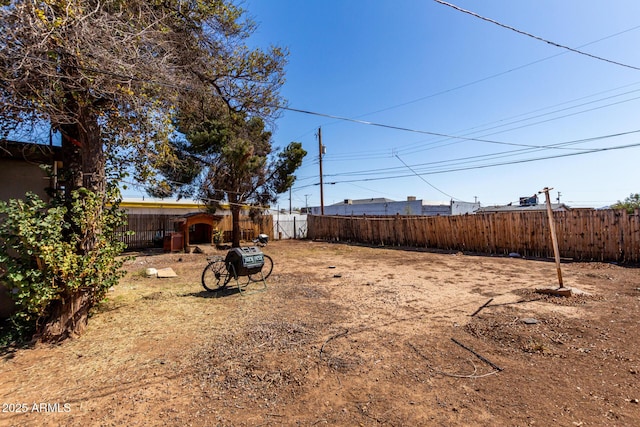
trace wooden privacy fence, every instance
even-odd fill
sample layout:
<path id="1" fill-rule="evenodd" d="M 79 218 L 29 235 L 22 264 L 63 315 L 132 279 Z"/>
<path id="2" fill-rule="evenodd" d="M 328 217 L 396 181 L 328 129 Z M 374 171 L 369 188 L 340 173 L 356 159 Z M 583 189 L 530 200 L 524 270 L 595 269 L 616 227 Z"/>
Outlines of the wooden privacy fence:
<path id="1" fill-rule="evenodd" d="M 336 240 L 374 244 L 421 247 L 457 251 L 466 251 L 490 254 L 507 254 L 513 252 L 529 257 L 554 257 L 548 220 L 546 212 L 511 212 L 505 213 L 452 216 L 400 216 L 372 217 L 308 216 L 308 239 Z M 553 212 L 561 257 L 584 261 L 608 261 L 636 263 L 640 261 L 640 211 L 630 214 L 623 210 L 572 210 L 563 212 Z"/>
<path id="2" fill-rule="evenodd" d="M 247 216 L 240 216 L 241 240 L 248 241 L 257 238 L 258 234 L 267 234 L 271 240 L 274 238 L 273 231 L 273 217 L 270 215 L 262 215 L 259 219 L 253 220 Z M 225 215 L 219 223 L 218 225 L 218 229 L 223 231 L 224 242 L 230 242 L 232 239 L 232 231 L 233 227 L 231 215 Z"/>
<path id="3" fill-rule="evenodd" d="M 129 214 L 127 217 L 127 225 L 118 229 L 116 233 L 119 238 L 127 244 L 127 249 L 138 249 L 154 247 L 162 247 L 164 236 L 172 232 L 177 231 L 174 227 L 175 221 L 181 216 L 162 214 Z M 245 216 L 241 216 L 240 221 L 240 226 L 242 231 L 241 240 L 251 240 L 261 233 L 268 234 L 271 240 L 273 237 L 273 218 L 269 215 L 264 215 L 256 222 Z M 224 215 L 216 227 L 223 232 L 223 238 L 225 242 L 231 241 L 232 231 L 232 219 L 231 215 Z M 126 231 L 133 231 L 133 235 L 128 235 Z"/>

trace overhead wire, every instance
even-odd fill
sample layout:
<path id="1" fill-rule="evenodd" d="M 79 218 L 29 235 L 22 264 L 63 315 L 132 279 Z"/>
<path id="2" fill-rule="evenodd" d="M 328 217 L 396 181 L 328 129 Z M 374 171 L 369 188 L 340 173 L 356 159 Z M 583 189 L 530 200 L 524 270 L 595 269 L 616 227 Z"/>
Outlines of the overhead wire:
<path id="1" fill-rule="evenodd" d="M 363 124 L 369 124 L 378 126 L 387 127 L 418 133 L 424 133 L 432 135 L 437 135 L 449 139 L 482 142 L 494 144 L 514 146 L 536 149 L 570 149 L 570 148 L 562 147 L 569 144 L 558 143 L 560 144 L 542 145 L 524 144 L 502 141 L 490 140 L 482 138 L 474 138 L 463 136 L 450 135 L 432 132 L 387 125 L 371 122 L 363 121 L 356 119 L 347 118 L 336 116 L 331 116 L 334 117 L 349 121 L 354 121 Z M 286 107 L 286 108 L 313 115 L 328 116 L 327 114 L 303 110 L 299 110 Z M 596 139 L 602 139 L 611 137 L 611 134 L 606 136 L 583 139 L 577 141 L 590 141 Z M 640 97 L 606 105 L 608 106 L 630 101 L 640 98 Z M 593 110 L 606 107 L 605 105 L 588 110 L 584 110 L 579 113 Z M 619 136 L 627 133 L 612 134 L 612 136 Z M 416 152 L 422 150 L 415 150 L 411 152 L 405 152 L 405 154 Z M 573 113 L 562 117 L 578 114 L 578 113 Z M 583 149 L 571 149 L 572 150 L 585 150 Z"/>
<path id="2" fill-rule="evenodd" d="M 419 178 L 424 182 L 437 191 L 447 196 L 452 199 L 461 200 L 454 197 L 443 191 L 426 180 L 423 176 L 419 174 L 405 162 L 396 154 L 396 158 L 405 165 L 405 167 L 409 169 L 412 172 Z"/>
<path id="3" fill-rule="evenodd" d="M 446 139 L 424 140 L 410 144 L 401 148 L 386 149 L 386 154 L 382 155 L 376 155 L 358 154 L 358 152 L 345 153 L 342 155 L 327 155 L 327 161 L 352 160 L 383 158 L 393 157 L 392 151 L 405 154 L 410 154 L 434 148 L 442 148 L 442 145 L 435 145 L 454 139 L 459 139 L 459 142 L 465 141 L 468 136 L 470 140 L 476 140 L 482 142 L 489 142 L 481 139 L 483 138 L 539 124 L 605 108 L 640 99 L 640 97 L 636 97 L 587 109 L 572 113 L 511 128 L 497 132 L 481 134 L 475 138 L 469 137 L 472 135 L 530 120 L 588 105 L 629 94 L 640 92 L 640 88 L 618 94 L 605 97 L 573 106 L 559 109 L 546 113 L 518 120 L 515 120 L 491 127 L 459 135 L 451 135 L 440 137 Z M 490 122 L 485 125 L 496 123 L 541 111 L 558 106 L 577 101 L 608 92 L 639 84 L 640 81 L 632 84 L 601 92 L 550 106 L 496 121 Z M 482 126 L 481 125 L 467 130 L 472 130 Z M 370 153 L 368 151 L 360 153 Z M 492 143 L 498 143 L 496 140 Z"/>
<path id="4" fill-rule="evenodd" d="M 322 113 L 288 107 L 281 107 L 284 109 L 292 111 L 296 111 L 301 113 L 326 117 L 330 117 L 341 120 L 367 125 L 415 133 L 425 134 L 435 136 L 461 140 L 468 141 L 482 142 L 487 143 L 501 145 L 535 148 L 544 148 L 544 146 L 525 144 L 503 141 L 492 140 L 470 137 L 459 135 L 452 135 L 436 132 L 416 129 L 368 121 Z"/>
<path id="5" fill-rule="evenodd" d="M 500 131 L 478 135 L 478 138 L 483 138 L 528 127 L 585 113 L 594 111 L 605 108 L 640 99 L 640 97 L 635 97 L 599 106 L 543 120 L 538 121 L 515 127 L 511 127 Z M 505 123 L 501 125 L 495 126 L 471 133 L 461 134 L 464 136 L 473 135 L 479 132 L 484 132 L 538 118 L 587 105 L 640 91 L 640 89 L 629 91 L 622 94 L 615 95 L 584 103 L 574 106 L 556 110 L 546 113 L 524 119 L 517 120 Z M 448 141 L 452 138 L 448 138 L 443 140 L 441 139 L 424 144 L 423 147 L 409 148 L 402 148 L 397 150 L 405 154 L 410 154 L 435 148 L 442 148 L 443 144 L 438 146 L 436 144 Z M 429 147 L 424 147 L 424 145 L 429 145 Z"/>
<path id="6" fill-rule="evenodd" d="M 472 133 L 458 135 L 454 135 L 423 130 L 401 127 L 339 116 L 305 110 L 301 110 L 288 107 L 282 107 L 285 109 L 302 113 L 307 114 L 326 117 L 329 116 L 339 120 L 354 122 L 361 124 L 383 127 L 410 132 L 430 135 L 446 139 L 444 140 L 437 140 L 427 144 L 432 145 L 450 140 L 483 142 L 493 144 L 518 146 L 534 148 L 541 148 L 543 147 L 527 144 L 521 144 L 510 142 L 485 139 L 486 137 L 543 123 L 550 121 L 568 117 L 640 99 L 640 97 L 634 97 L 632 98 L 556 117 L 492 133 L 480 135 L 479 137 L 471 137 Z M 583 106 L 629 94 L 639 92 L 639 89 L 618 94 L 606 97 L 573 106 L 555 110 L 551 112 L 524 119 L 512 121 L 504 124 L 485 129 L 485 131 L 495 129 L 533 119 Z M 356 160 L 361 160 L 393 157 L 392 149 L 389 148 L 386 154 L 382 155 L 359 155 L 355 153 L 346 154 L 342 157 L 328 155 L 327 161 L 358 159 Z M 410 154 L 428 149 L 423 147 L 413 149 L 406 148 L 393 149 L 399 153 Z M 555 105 L 563 105 L 564 103 Z M 577 99 L 584 99 L 585 97 Z"/>
<path id="7" fill-rule="evenodd" d="M 398 108 L 451 92 L 480 83 L 498 77 L 505 75 L 512 72 L 549 60 L 568 53 L 565 51 L 549 56 L 512 68 L 508 70 L 497 73 L 466 83 L 444 90 L 433 93 L 419 98 L 367 113 L 357 116 L 356 118 L 364 117 Z M 635 26 L 601 38 L 578 46 L 579 49 L 626 33 L 640 28 L 640 25 Z"/>
<path id="8" fill-rule="evenodd" d="M 435 161 L 412 165 L 415 167 L 420 167 L 432 165 L 440 165 L 444 168 L 458 164 L 462 161 L 473 160 L 489 160 L 496 158 L 507 157 L 511 155 L 541 151 L 541 149 L 556 148 L 563 146 L 575 145 L 635 134 L 640 133 L 640 129 L 636 130 L 580 139 L 555 143 L 540 147 L 540 149 L 533 149 L 527 148 L 501 152 L 478 155 L 452 159 Z M 393 173 L 404 168 L 398 167 L 389 167 L 387 168 L 381 168 L 364 170 L 347 172 L 341 172 L 333 174 L 324 174 L 328 177 L 345 176 L 354 176 L 372 174 L 376 174 Z M 582 152 L 592 152 L 595 148 L 583 148 Z"/>
<path id="9" fill-rule="evenodd" d="M 420 175 L 428 175 L 446 173 L 470 170 L 487 168 L 492 167 L 525 163 L 543 160 L 553 159 L 574 156 L 589 154 L 599 152 L 618 150 L 637 147 L 640 147 L 640 143 L 635 143 L 618 146 L 599 148 L 577 153 L 569 153 L 526 159 L 517 160 L 506 162 L 497 163 L 473 166 L 456 168 L 427 172 L 420 172 Z M 375 181 L 389 179 L 403 178 L 413 176 L 413 174 L 405 174 L 387 177 L 375 177 L 349 180 L 335 181 L 331 183 L 336 184 L 356 182 Z"/>
<path id="10" fill-rule="evenodd" d="M 404 106 L 466 87 L 497 77 L 504 75 L 511 72 L 569 53 L 565 51 L 526 64 L 467 83 L 406 102 L 382 109 L 354 117 L 359 118 Z M 368 159 L 378 159 L 392 156 L 389 149 L 383 150 L 368 150 L 365 154 L 358 152 L 345 153 L 341 155 L 329 154 L 327 161 L 348 160 L 350 156 L 355 156 L 359 160 L 361 155 L 366 155 Z M 630 84 L 569 101 L 507 118 L 499 121 L 507 120 L 540 111 L 557 106 L 587 98 L 638 84 L 638 82 Z M 578 46 L 579 49 L 620 35 L 640 28 L 640 25 L 638 25 L 606 36 Z M 464 131 L 473 130 L 474 128 L 464 130 Z M 420 141 L 414 144 L 420 143 L 425 141 Z M 404 146 L 403 150 L 408 148 Z M 381 153 L 379 154 L 371 154 L 373 153 Z M 554 114 L 552 112 L 547 114 Z M 486 126 L 487 124 L 480 126 Z"/>
<path id="11" fill-rule="evenodd" d="M 392 197 L 396 197 L 395 196 L 389 193 L 383 192 L 378 189 L 374 189 L 366 187 L 352 183 L 349 183 L 349 185 L 371 192 L 375 194 L 385 194 Z"/>
<path id="12" fill-rule="evenodd" d="M 640 67 L 638 67 L 612 60 L 563 45 L 535 35 L 505 24 L 499 22 L 493 19 L 485 17 L 474 12 L 467 10 L 455 5 L 442 0 L 433 0 L 436 2 L 472 16 L 510 30 L 556 47 L 564 49 L 568 51 L 589 57 L 593 59 L 636 70 L 640 70 Z"/>
<path id="13" fill-rule="evenodd" d="M 387 180 L 392 179 L 405 178 L 417 175 L 421 176 L 471 170 L 478 169 L 517 164 L 574 156 L 589 154 L 600 152 L 618 150 L 639 147 L 640 143 L 629 144 L 611 147 L 602 147 L 574 153 L 567 153 L 550 156 L 546 156 L 533 158 L 515 160 L 507 162 L 503 162 L 445 169 L 441 170 L 434 170 L 412 171 L 412 174 L 399 174 L 388 176 L 379 176 L 346 180 L 339 180 L 324 183 L 333 185 L 347 183 Z M 302 186 L 297 186 L 296 189 L 300 189 L 318 185 L 320 183 L 315 183 Z M 382 173 L 375 171 L 370 171 L 369 176 L 374 172 L 377 176 Z"/>

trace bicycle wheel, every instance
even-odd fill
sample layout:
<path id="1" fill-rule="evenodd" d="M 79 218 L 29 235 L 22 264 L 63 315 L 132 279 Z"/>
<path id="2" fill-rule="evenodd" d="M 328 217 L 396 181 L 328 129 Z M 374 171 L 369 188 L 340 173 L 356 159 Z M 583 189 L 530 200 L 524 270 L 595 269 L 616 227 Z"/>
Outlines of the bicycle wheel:
<path id="1" fill-rule="evenodd" d="M 204 268 L 202 275 L 202 285 L 207 291 L 214 292 L 224 287 L 230 280 L 230 275 L 226 268 L 225 261 L 221 258 L 212 261 Z"/>
<path id="2" fill-rule="evenodd" d="M 260 281 L 265 280 L 269 277 L 272 272 L 273 268 L 273 261 L 271 257 L 267 254 L 263 254 L 264 258 L 264 263 L 261 272 L 248 275 L 248 278 L 252 281 Z"/>

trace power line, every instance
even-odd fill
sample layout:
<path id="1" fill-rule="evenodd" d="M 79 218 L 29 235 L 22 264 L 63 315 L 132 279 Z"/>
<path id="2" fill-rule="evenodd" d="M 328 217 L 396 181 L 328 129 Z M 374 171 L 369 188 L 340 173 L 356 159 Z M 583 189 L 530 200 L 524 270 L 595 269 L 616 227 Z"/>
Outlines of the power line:
<path id="1" fill-rule="evenodd" d="M 416 99 L 389 107 L 364 114 L 356 117 L 359 118 L 411 104 L 417 102 L 440 95 L 444 94 L 494 78 L 568 53 L 569 52 L 562 52 L 517 67 L 470 82 Z M 380 149 L 378 150 L 368 150 L 365 152 L 355 152 L 340 154 L 332 153 L 328 155 L 326 160 L 332 162 L 338 161 L 361 160 L 378 159 L 387 158 L 393 155 L 390 149 Z M 636 85 L 640 82 L 622 86 L 582 97 L 551 106 L 549 106 L 496 121 L 487 123 L 480 126 L 485 126 L 528 115 L 551 108 L 567 104 L 573 102 L 632 86 Z M 584 44 L 577 47 L 579 48 L 585 47 L 599 42 L 640 28 L 640 25 L 638 25 Z M 407 154 L 425 150 L 421 148 L 411 149 L 410 146 L 423 143 L 426 140 L 422 140 L 396 150 Z M 501 127 L 527 120 L 531 120 L 536 117 L 531 117 L 503 124 L 486 129 L 484 131 Z M 512 130 L 519 129 L 526 126 L 531 126 L 545 122 L 541 121 L 516 128 L 502 131 L 505 132 Z M 558 112 L 564 110 L 558 110 L 536 116 L 540 117 Z M 434 141 L 427 145 L 433 145 L 443 141 Z M 576 114 L 595 110 L 591 109 L 575 113 Z M 603 108 L 616 104 L 609 104 L 598 108 Z M 620 96 L 633 92 L 631 91 L 615 96 Z M 475 128 L 471 128 L 463 131 L 469 131 Z M 568 108 L 576 108 L 579 106 L 573 106 Z M 567 117 L 566 115 L 555 119 Z M 468 133 L 463 136 L 472 135 Z M 600 99 L 594 102 L 604 100 Z"/>
<path id="2" fill-rule="evenodd" d="M 362 115 L 356 117 L 362 117 L 368 115 L 377 113 L 406 105 L 439 95 L 496 77 L 518 69 L 544 61 L 567 53 L 563 52 L 515 68 L 513 69 L 446 90 L 442 91 L 404 103 Z M 378 159 L 387 158 L 393 155 L 389 149 L 362 152 L 356 152 L 340 154 L 332 154 L 328 155 L 327 161 L 342 161 L 355 160 Z M 498 128 L 552 114 L 586 105 L 638 91 L 634 90 L 584 103 L 582 104 L 553 111 L 536 116 L 513 121 L 495 126 L 491 128 L 486 128 L 485 131 Z M 638 84 L 638 82 L 622 86 L 582 97 L 572 100 L 524 113 L 508 118 L 485 124 L 484 126 L 494 123 L 499 123 L 509 119 L 513 119 L 547 109 L 555 106 L 559 106 L 616 90 L 632 86 Z M 573 115 L 580 114 L 634 100 L 639 98 L 631 98 L 631 99 L 609 104 L 546 120 L 527 124 L 523 126 L 508 129 L 494 133 L 482 135 L 480 138 L 547 122 L 553 120 L 561 119 Z M 640 26 L 635 26 L 579 46 L 584 47 L 640 28 Z M 420 141 L 398 149 L 397 151 L 407 154 L 425 150 L 423 147 L 412 149 L 409 146 L 420 144 L 425 141 Z M 428 145 L 434 145 L 444 140 L 430 142 Z M 463 135 L 464 136 L 471 135 L 471 132 Z"/>
<path id="3" fill-rule="evenodd" d="M 640 70 L 640 68 L 638 67 L 622 63 L 598 56 L 576 49 L 551 41 L 516 28 L 499 22 L 495 20 L 482 16 L 476 13 L 462 8 L 442 0 L 433 0 L 438 3 L 447 6 L 456 10 L 470 15 L 482 20 L 486 21 L 515 32 L 535 39 L 551 45 L 557 47 L 595 59 L 635 70 Z"/>
<path id="4" fill-rule="evenodd" d="M 499 125 L 483 129 L 483 131 L 486 131 L 537 118 L 583 106 L 629 94 L 638 92 L 640 89 L 636 89 L 617 94 L 604 97 L 572 106 L 554 110 L 549 112 L 526 118 L 517 119 L 518 118 L 547 110 L 587 99 L 595 96 L 638 85 L 640 82 L 635 82 L 633 83 L 584 96 L 545 107 L 536 109 L 525 113 L 521 113 L 516 115 L 475 127 L 485 126 L 496 123 L 503 122 L 507 120 L 512 120 L 512 121 Z M 616 104 L 608 104 L 597 108 L 603 108 Z M 567 117 L 565 115 L 559 118 Z M 591 110 L 583 110 L 586 111 L 593 111 Z M 473 128 L 467 130 L 473 130 Z"/>
<path id="5" fill-rule="evenodd" d="M 512 72 L 549 60 L 567 53 L 568 52 L 562 52 L 539 59 L 516 67 L 469 82 L 447 89 L 443 90 L 406 102 L 357 116 L 358 118 L 390 110 L 408 105 L 464 88 L 498 77 L 505 75 Z M 640 25 L 638 25 L 601 38 L 578 46 L 579 49 L 599 42 L 640 28 Z"/>
<path id="6" fill-rule="evenodd" d="M 526 148 L 496 153 L 486 154 L 432 162 L 419 164 L 413 166 L 422 166 L 440 164 L 448 164 L 452 165 L 466 160 L 477 159 L 481 159 L 486 160 L 492 158 L 496 158 L 550 149 L 566 149 L 565 146 L 575 145 L 629 135 L 640 133 L 640 129 L 629 131 L 574 140 L 560 142 L 543 146 L 534 146 L 537 148 Z M 325 175 L 328 176 L 350 176 L 365 175 L 373 173 L 379 174 L 384 173 L 391 173 L 403 168 L 397 167 L 391 167 L 387 168 L 382 168 L 348 172 L 344 172 Z M 582 149 L 575 149 L 584 152 L 591 152 L 594 148 L 584 148 Z"/>
<path id="7" fill-rule="evenodd" d="M 533 148 L 545 148 L 544 146 L 540 146 L 527 144 L 523 144 L 501 141 L 483 139 L 470 137 L 451 135 L 431 131 L 421 130 L 379 123 L 344 117 L 323 113 L 306 110 L 297 109 L 289 107 L 281 107 L 282 109 L 306 114 L 332 118 L 334 119 L 357 123 L 361 124 L 409 132 L 424 134 L 452 139 L 457 139 L 462 140 L 488 143 L 493 144 L 515 146 Z"/>
<path id="8" fill-rule="evenodd" d="M 481 135 L 481 137 L 485 137 L 520 129 L 535 125 L 573 116 L 584 113 L 593 111 L 612 106 L 640 99 L 639 97 L 632 98 L 612 103 L 567 114 L 561 116 L 538 121 L 536 122 L 510 128 L 496 132 Z M 451 142 L 447 144 L 429 147 L 427 148 L 416 148 L 408 151 L 400 150 L 405 154 L 411 154 L 432 149 L 439 148 L 459 143 L 462 141 L 458 141 L 454 142 Z M 430 146 L 440 142 L 444 142 L 447 140 L 441 140 L 431 143 Z M 517 123 L 518 121 L 511 123 Z"/>
<path id="9" fill-rule="evenodd" d="M 561 112 L 629 94 L 638 92 L 640 89 L 636 89 L 586 102 L 576 105 L 559 109 L 529 117 L 516 120 L 512 120 L 521 117 L 586 99 L 618 90 L 623 89 L 640 84 L 640 82 L 633 83 L 598 92 L 527 112 L 518 114 L 507 118 L 494 121 L 463 130 L 460 132 L 469 131 L 483 127 L 485 129 L 474 132 L 469 132 L 459 136 L 465 137 L 480 132 L 495 129 Z M 392 151 L 402 152 L 408 154 L 431 149 L 417 146 L 420 144 L 432 146 L 450 139 L 458 139 L 453 136 L 448 136 L 443 140 L 441 139 L 423 144 L 426 140 L 415 142 L 401 148 L 371 150 L 339 154 L 331 153 L 327 155 L 327 161 L 342 161 L 355 160 L 378 159 L 387 158 L 393 156 Z M 479 136 L 478 138 L 494 135 L 568 117 L 574 115 L 580 114 L 604 108 L 639 99 L 637 96 L 629 99 L 592 108 L 548 119 Z M 495 123 L 502 123 L 493 127 L 484 127 Z M 432 148 L 440 148 L 450 144 L 438 146 Z M 506 120 L 511 120 L 510 122 L 503 123 Z M 323 113 L 317 113 L 319 116 Z M 314 112 L 307 112 L 310 114 Z"/>
<path id="10" fill-rule="evenodd" d="M 445 170 L 428 171 L 417 173 L 420 175 L 429 175 L 456 172 L 470 170 L 525 163 L 537 161 L 589 154 L 600 152 L 618 150 L 630 148 L 639 147 L 640 143 L 633 143 L 635 144 L 630 144 L 612 147 L 608 147 L 593 149 L 575 153 L 568 153 L 556 155 L 525 159 L 489 164 L 449 169 Z M 399 175 L 384 177 L 363 178 L 350 180 L 334 181 L 326 184 L 337 184 L 357 182 L 376 181 L 403 178 L 414 176 L 416 174 L 402 174 L 404 175 Z M 297 187 L 297 189 L 318 185 L 318 183 Z"/>
<path id="11" fill-rule="evenodd" d="M 502 130 L 496 132 L 484 134 L 476 138 L 466 138 L 473 133 L 464 134 L 459 136 L 448 136 L 443 139 L 438 140 L 413 148 L 410 146 L 420 144 L 415 142 L 404 148 L 389 150 L 388 154 L 380 155 L 372 155 L 353 153 L 341 155 L 330 155 L 328 161 L 341 161 L 388 158 L 393 155 L 390 151 L 395 151 L 406 154 L 413 154 L 418 152 L 440 148 L 459 143 L 465 140 L 469 140 L 481 142 L 488 142 L 496 144 L 520 146 L 536 149 L 551 149 L 549 148 L 562 149 L 558 146 L 566 144 L 557 144 L 546 146 L 540 146 L 482 139 L 486 137 L 560 119 L 636 100 L 640 97 L 631 98 L 595 107 L 556 117 Z M 614 95 L 596 100 L 542 114 L 524 119 L 516 120 L 500 125 L 484 129 L 486 131 L 533 119 L 587 105 L 639 91 L 638 89 L 620 94 Z M 607 138 L 613 136 L 618 136 L 628 133 L 624 133 L 601 137 L 590 138 L 578 141 L 584 141 Z M 452 139 L 459 139 L 459 141 L 444 144 L 440 144 Z M 575 100 L 583 99 L 589 97 L 583 97 Z M 536 110 L 537 111 L 544 110 L 544 108 Z M 562 105 L 566 103 L 555 104 Z"/>
<path id="12" fill-rule="evenodd" d="M 553 111 L 526 118 L 515 120 L 498 125 L 473 132 L 462 134 L 464 136 L 480 132 L 484 132 L 519 123 L 554 114 L 595 103 L 640 91 L 640 89 L 638 89 L 606 97 L 565 108 L 557 109 Z M 628 99 L 607 104 L 547 119 L 525 124 L 520 126 L 510 128 L 490 133 L 484 133 L 478 137 L 482 138 L 516 130 L 535 125 L 597 110 L 640 99 L 640 97 L 634 97 Z M 591 97 L 587 96 L 555 105 L 514 116 L 512 118 L 530 114 L 550 108 Z M 407 147 L 397 150 L 406 154 L 414 153 L 419 151 L 423 151 L 431 148 L 418 147 L 414 148 Z M 431 146 L 447 140 L 438 140 L 429 143 Z M 509 119 L 504 119 L 491 123 L 501 122 Z M 440 148 L 441 146 L 432 148 Z"/>
<path id="13" fill-rule="evenodd" d="M 448 194 L 436 187 L 425 179 L 425 178 L 416 172 L 407 164 L 396 154 L 395 157 L 401 162 L 412 172 L 419 178 L 424 182 L 437 191 L 447 196 L 451 199 L 458 199 Z"/>
<path id="14" fill-rule="evenodd" d="M 506 162 L 474 166 L 427 172 L 422 172 L 421 175 L 430 175 L 435 174 L 455 172 L 468 170 L 481 169 L 500 166 L 526 163 L 535 161 L 552 159 L 589 154 L 600 152 L 618 150 L 636 147 L 640 147 L 640 143 L 634 143 L 620 146 L 600 148 L 582 152 L 561 154 L 553 156 L 547 156 L 535 158 L 517 160 Z M 335 184 L 352 182 L 369 181 L 397 178 L 408 177 L 413 175 L 398 175 L 398 176 L 379 178 L 373 178 L 354 180 L 336 181 Z"/>
<path id="15" fill-rule="evenodd" d="M 351 186 L 362 189 L 368 191 L 377 195 L 384 194 L 393 197 L 395 197 L 395 195 L 381 191 L 378 189 L 374 189 L 351 183 L 348 184 L 351 185 Z"/>

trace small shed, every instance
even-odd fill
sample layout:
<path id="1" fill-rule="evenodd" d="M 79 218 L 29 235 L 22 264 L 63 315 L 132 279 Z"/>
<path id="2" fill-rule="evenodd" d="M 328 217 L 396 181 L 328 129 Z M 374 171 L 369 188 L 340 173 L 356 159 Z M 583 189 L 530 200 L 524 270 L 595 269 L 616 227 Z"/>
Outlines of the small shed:
<path id="1" fill-rule="evenodd" d="M 223 216 L 206 213 L 198 212 L 184 215 L 178 218 L 174 219 L 174 229 L 182 235 L 183 247 L 187 252 L 190 245 L 203 244 L 213 244 L 213 230 L 216 229 Z M 171 250 L 175 250 L 172 245 Z"/>

